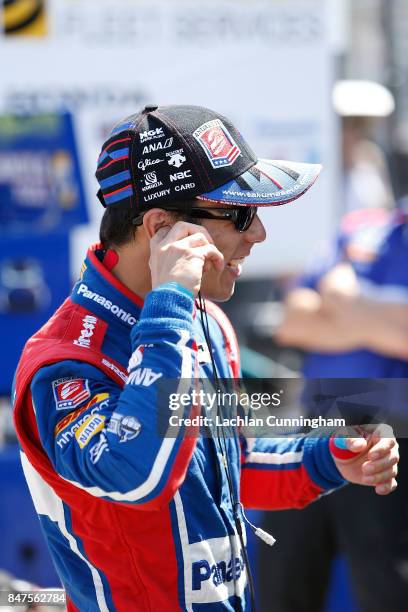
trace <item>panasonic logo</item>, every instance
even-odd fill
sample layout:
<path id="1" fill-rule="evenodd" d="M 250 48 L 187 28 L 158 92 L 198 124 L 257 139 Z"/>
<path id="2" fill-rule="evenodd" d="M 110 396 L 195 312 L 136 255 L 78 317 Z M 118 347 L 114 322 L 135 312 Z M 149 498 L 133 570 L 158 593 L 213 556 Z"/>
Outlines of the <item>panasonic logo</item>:
<path id="1" fill-rule="evenodd" d="M 87 284 L 81 283 L 78 288 L 77 293 L 79 295 L 81 295 L 85 298 L 93 301 L 102 306 L 110 312 L 115 316 L 130 326 L 132 326 L 136 323 L 136 319 L 131 313 L 127 312 L 114 303 L 103 296 L 95 292 L 89 290 Z"/>

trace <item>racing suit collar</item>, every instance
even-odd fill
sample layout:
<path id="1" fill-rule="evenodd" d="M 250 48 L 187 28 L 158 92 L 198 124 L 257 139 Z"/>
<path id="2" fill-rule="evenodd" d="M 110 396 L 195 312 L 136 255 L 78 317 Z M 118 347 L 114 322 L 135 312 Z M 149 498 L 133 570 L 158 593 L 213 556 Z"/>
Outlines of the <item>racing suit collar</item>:
<path id="1" fill-rule="evenodd" d="M 95 244 L 90 247 L 81 269 L 80 278 L 73 288 L 71 299 L 106 320 L 115 321 L 127 327 L 132 327 L 139 318 L 144 302 L 142 298 L 135 294 L 116 278 L 102 262 L 105 253 L 100 244 Z"/>

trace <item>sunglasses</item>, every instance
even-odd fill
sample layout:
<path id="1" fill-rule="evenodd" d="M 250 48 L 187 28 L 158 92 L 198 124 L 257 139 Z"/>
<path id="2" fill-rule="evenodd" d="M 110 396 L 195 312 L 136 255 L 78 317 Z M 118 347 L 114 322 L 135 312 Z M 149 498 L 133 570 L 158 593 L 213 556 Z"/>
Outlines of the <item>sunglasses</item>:
<path id="1" fill-rule="evenodd" d="M 257 213 L 257 207 L 251 206 L 227 207 L 229 208 L 221 207 L 207 208 L 193 207 L 187 210 L 181 210 L 180 208 L 166 207 L 163 209 L 166 210 L 183 213 L 188 217 L 195 219 L 229 220 L 233 222 L 238 232 L 244 232 L 248 230 L 252 223 L 254 218 Z M 141 225 L 146 210 L 132 220 L 133 225 Z"/>

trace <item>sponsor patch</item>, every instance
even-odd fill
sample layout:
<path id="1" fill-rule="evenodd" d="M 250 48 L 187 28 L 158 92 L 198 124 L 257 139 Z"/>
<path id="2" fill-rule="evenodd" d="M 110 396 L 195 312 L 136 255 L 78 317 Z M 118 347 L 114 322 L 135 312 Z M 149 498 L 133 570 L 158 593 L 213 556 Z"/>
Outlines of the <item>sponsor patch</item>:
<path id="1" fill-rule="evenodd" d="M 54 436 L 56 437 L 65 429 L 86 411 L 94 407 L 98 407 L 100 409 L 107 407 L 109 398 L 109 393 L 99 393 L 83 406 L 71 412 L 64 417 L 59 421 L 55 427 L 54 432 Z"/>
<path id="2" fill-rule="evenodd" d="M 133 326 L 136 322 L 136 318 L 130 313 L 124 310 L 110 300 L 99 294 L 90 290 L 86 284 L 82 283 L 76 289 L 77 295 L 90 300 L 100 305 L 111 313 L 118 318 L 131 326 Z M 103 322 L 93 316 L 100 325 Z"/>
<path id="3" fill-rule="evenodd" d="M 74 409 L 88 399 L 91 395 L 89 388 L 89 383 L 87 379 L 82 379 L 69 377 L 68 378 L 59 379 L 52 382 L 54 398 L 56 405 L 56 409 L 59 410 Z"/>
<path id="4" fill-rule="evenodd" d="M 155 345 L 151 344 L 147 344 L 149 345 L 139 345 L 132 354 L 131 358 L 130 358 L 128 367 L 128 371 L 130 371 L 134 368 L 138 367 L 142 362 L 145 348 L 148 347 L 152 347 Z"/>
<path id="5" fill-rule="evenodd" d="M 125 382 L 126 382 L 127 378 L 127 375 L 119 369 L 116 365 L 104 358 L 102 358 L 102 364 L 109 368 L 110 369 Z"/>
<path id="6" fill-rule="evenodd" d="M 105 421 L 105 416 L 98 414 L 90 415 L 85 422 L 76 430 L 75 435 L 77 442 L 81 449 L 85 447 L 89 442 L 94 435 L 103 429 Z"/>
<path id="7" fill-rule="evenodd" d="M 205 123 L 195 130 L 193 134 L 194 138 L 198 141 L 206 154 L 213 168 L 223 167 L 232 165 L 241 153 L 240 149 L 236 144 L 228 130 L 220 119 L 215 119 Z"/>
<path id="8" fill-rule="evenodd" d="M 91 344 L 91 340 L 94 334 L 95 327 L 99 319 L 91 315 L 86 315 L 82 320 L 82 326 L 79 337 L 72 342 L 76 345 L 85 348 L 90 348 Z"/>
<path id="9" fill-rule="evenodd" d="M 129 375 L 126 384 L 129 384 L 137 386 L 141 385 L 146 387 L 150 386 L 157 380 L 163 376 L 163 374 L 154 372 L 151 368 L 138 368 L 132 371 Z"/>
<path id="10" fill-rule="evenodd" d="M 103 432 L 102 434 L 101 432 L 99 441 L 94 444 L 89 450 L 90 459 L 92 464 L 95 465 L 99 460 L 104 452 L 109 452 L 109 449 L 106 437 Z"/>
<path id="11" fill-rule="evenodd" d="M 120 438 L 120 443 L 133 439 L 138 436 L 141 430 L 141 425 L 139 421 L 136 417 L 128 415 L 126 416 L 117 413 L 113 414 L 107 426 L 107 431 L 116 435 Z"/>

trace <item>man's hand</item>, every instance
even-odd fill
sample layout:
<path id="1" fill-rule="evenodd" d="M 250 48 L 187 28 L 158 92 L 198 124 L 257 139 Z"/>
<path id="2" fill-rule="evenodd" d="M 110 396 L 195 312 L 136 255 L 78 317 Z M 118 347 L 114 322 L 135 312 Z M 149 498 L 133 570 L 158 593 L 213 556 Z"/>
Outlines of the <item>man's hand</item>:
<path id="1" fill-rule="evenodd" d="M 398 445 L 391 428 L 385 425 L 372 426 L 368 425 L 354 428 L 353 437 L 342 437 L 340 445 L 333 442 L 341 432 L 337 433 L 335 439 L 332 438 L 331 449 L 336 466 L 344 479 L 356 484 L 375 487 L 375 492 L 380 495 L 386 495 L 395 490 L 397 486 L 396 478 L 398 471 L 397 465 L 399 460 Z M 348 459 L 341 459 L 340 455 L 348 455 L 355 454 Z M 342 452 L 341 448 L 347 449 Z"/>
<path id="2" fill-rule="evenodd" d="M 196 296 L 200 288 L 203 273 L 212 266 L 217 270 L 221 272 L 224 266 L 224 258 L 220 251 L 216 248 L 210 235 L 204 227 L 186 222 L 180 221 L 171 226 L 160 228 L 150 241 L 151 253 L 149 264 L 152 278 L 152 289 L 166 282 L 175 281 L 191 291 Z"/>

